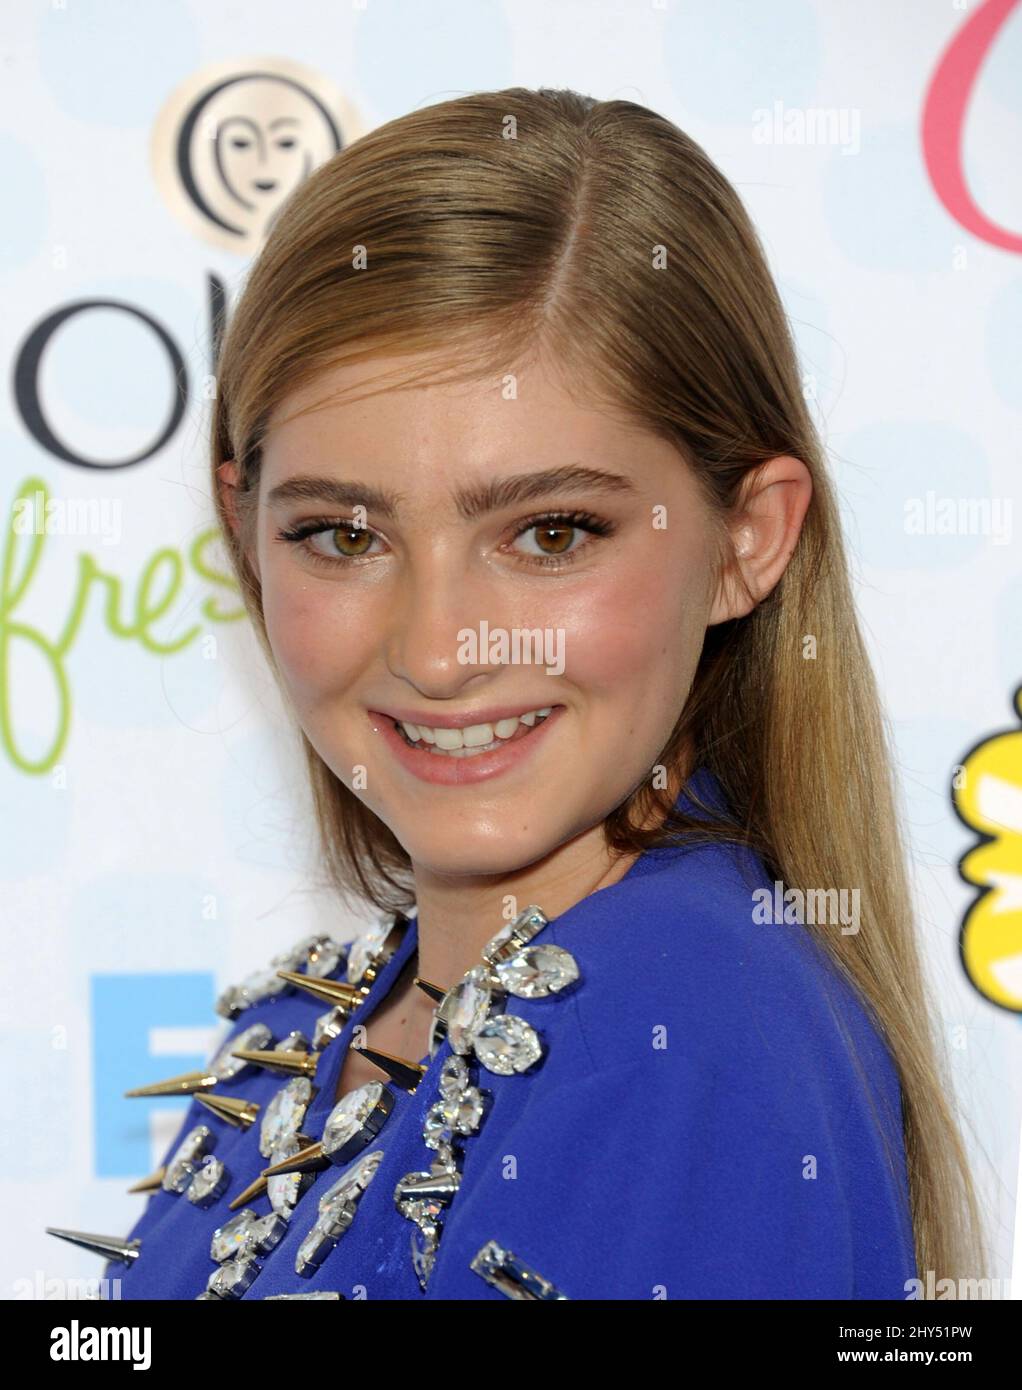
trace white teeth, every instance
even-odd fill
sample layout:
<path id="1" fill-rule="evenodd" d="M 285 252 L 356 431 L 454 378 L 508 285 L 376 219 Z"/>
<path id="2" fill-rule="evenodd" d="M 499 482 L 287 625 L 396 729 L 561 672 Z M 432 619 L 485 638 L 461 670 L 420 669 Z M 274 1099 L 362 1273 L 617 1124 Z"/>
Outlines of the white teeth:
<path id="1" fill-rule="evenodd" d="M 514 736 L 520 722 L 530 728 L 550 714 L 553 706 L 497 721 L 458 728 L 432 728 L 403 721 L 398 722 L 411 742 L 434 745 L 429 751 L 463 756 L 466 751 L 489 750 Z"/>

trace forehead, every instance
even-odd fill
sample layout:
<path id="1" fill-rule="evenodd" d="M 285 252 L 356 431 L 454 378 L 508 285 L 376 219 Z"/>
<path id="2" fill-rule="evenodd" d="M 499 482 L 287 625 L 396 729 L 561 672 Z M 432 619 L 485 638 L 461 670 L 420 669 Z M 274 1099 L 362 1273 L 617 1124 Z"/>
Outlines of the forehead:
<path id="1" fill-rule="evenodd" d="M 334 470 L 359 462 L 391 472 L 465 474 L 466 470 L 485 476 L 499 467 L 549 467 L 571 459 L 621 466 L 639 450 L 675 451 L 640 425 L 562 381 L 555 373 L 533 362 L 502 374 L 450 380 L 450 371 L 471 369 L 436 352 L 385 357 L 329 369 L 288 397 L 272 412 L 264 440 L 263 459 L 271 473 L 298 466 Z"/>

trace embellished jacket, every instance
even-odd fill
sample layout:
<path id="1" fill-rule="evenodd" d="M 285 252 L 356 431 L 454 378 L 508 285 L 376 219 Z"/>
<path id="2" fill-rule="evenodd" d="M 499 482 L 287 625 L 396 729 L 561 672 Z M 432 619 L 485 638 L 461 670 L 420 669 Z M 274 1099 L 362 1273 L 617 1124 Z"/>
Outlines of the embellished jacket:
<path id="1" fill-rule="evenodd" d="M 151 1180 L 145 1208 L 125 1239 L 62 1233 L 110 1257 L 106 1277 L 121 1279 L 121 1298 L 524 1299 L 904 1299 L 915 1270 L 898 1074 L 866 1007 L 801 923 L 757 921 L 754 893 L 776 892 L 758 857 L 740 846 L 716 844 L 647 851 L 622 878 L 549 921 L 534 905 L 496 932 L 479 963 L 437 1001 L 431 1053 L 405 1063 L 379 1054 L 380 1080 L 333 1098 L 355 1025 L 368 1023 L 417 947 L 417 920 L 386 920 L 346 948 L 322 937 L 304 941 L 265 972 L 226 992 L 217 1006 L 233 1025 L 205 1072 L 173 1080 L 193 1096 L 180 1133 Z M 723 805 L 716 780 L 703 768 L 690 781 L 704 799 Z"/>

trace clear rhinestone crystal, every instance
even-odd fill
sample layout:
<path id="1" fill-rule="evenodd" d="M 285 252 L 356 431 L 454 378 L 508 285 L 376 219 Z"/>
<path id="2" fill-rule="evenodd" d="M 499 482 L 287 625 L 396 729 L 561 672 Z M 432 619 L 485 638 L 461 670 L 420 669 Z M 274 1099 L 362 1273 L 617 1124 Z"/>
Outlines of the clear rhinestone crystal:
<path id="1" fill-rule="evenodd" d="M 576 982 L 579 976 L 577 963 L 569 952 L 553 944 L 529 945 L 495 966 L 495 972 L 505 990 L 516 997 L 527 998 L 539 998 L 561 991 Z"/>
<path id="2" fill-rule="evenodd" d="M 272 1041 L 272 1032 L 265 1023 L 255 1023 L 226 1041 L 209 1064 L 209 1071 L 221 1080 L 226 1080 L 235 1076 L 250 1064 L 231 1055 L 234 1050 L 262 1050 L 268 1047 Z"/>
<path id="3" fill-rule="evenodd" d="M 348 983 L 357 985 L 380 953 L 394 925 L 393 919 L 386 917 L 360 934 L 350 945 L 348 951 L 346 977 Z"/>
<path id="4" fill-rule="evenodd" d="M 322 1262 L 329 1250 L 333 1248 L 343 1231 L 336 1231 L 324 1227 L 317 1220 L 302 1241 L 296 1253 L 294 1268 L 296 1273 L 303 1277 L 310 1277 Z"/>
<path id="5" fill-rule="evenodd" d="M 505 925 L 487 944 L 482 953 L 484 960 L 494 965 L 508 957 L 534 938 L 548 923 L 548 919 L 536 905 L 530 905 L 511 922 Z"/>
<path id="6" fill-rule="evenodd" d="M 253 1259 L 237 1258 L 229 1260 L 212 1273 L 207 1284 L 207 1290 L 221 1299 L 238 1299 L 251 1285 L 259 1271 L 259 1266 Z"/>
<path id="7" fill-rule="evenodd" d="M 503 1014 L 490 1017 L 474 1036 L 474 1051 L 481 1064 L 492 1072 L 502 1075 L 524 1072 L 542 1056 L 542 1047 L 536 1032 L 526 1020 L 514 1015 Z"/>
<path id="8" fill-rule="evenodd" d="M 437 1008 L 447 1022 L 449 1041 L 454 1052 L 465 1055 L 471 1052 L 474 1033 L 483 1023 L 492 1002 L 492 994 L 489 984 L 489 974 L 486 967 L 476 965 L 468 971 L 460 982 L 449 991 Z"/>
<path id="9" fill-rule="evenodd" d="M 454 1054 L 445 1059 L 439 1076 L 438 1085 L 441 1096 L 447 1099 L 453 1099 L 462 1093 L 468 1086 L 470 1079 L 468 1065 L 464 1057 Z"/>
<path id="10" fill-rule="evenodd" d="M 215 1147 L 216 1137 L 207 1125 L 199 1125 L 189 1131 L 168 1162 L 161 1185 L 166 1192 L 179 1193 L 185 1191 L 192 1181 L 200 1165 L 201 1159 Z"/>
<path id="11" fill-rule="evenodd" d="M 290 1030 L 279 1042 L 274 1045 L 273 1051 L 284 1051 L 309 1052 L 309 1042 L 303 1033 L 299 1030 Z"/>
<path id="12" fill-rule="evenodd" d="M 285 951 L 273 956 L 271 960 L 271 966 L 275 969 L 287 969 L 295 972 L 306 963 L 309 951 L 315 940 L 313 936 L 303 938 Z"/>
<path id="13" fill-rule="evenodd" d="M 434 1266 L 439 1240 L 439 1227 L 425 1219 L 412 1230 L 410 1242 L 413 1268 L 420 1286 L 425 1293 Z"/>
<path id="14" fill-rule="evenodd" d="M 245 1238 L 244 1255 L 264 1254 L 273 1250 L 283 1237 L 287 1230 L 287 1221 L 275 1212 L 270 1212 L 259 1218 L 250 1228 Z"/>
<path id="15" fill-rule="evenodd" d="M 447 1099 L 443 1098 L 434 1103 L 426 1115 L 423 1128 L 423 1138 L 428 1147 L 435 1149 L 451 1146 L 454 1135 L 468 1135 L 477 1129 L 483 1115 L 483 1096 L 476 1087 L 469 1086 L 458 1096 Z"/>
<path id="16" fill-rule="evenodd" d="M 300 1245 L 295 1261 L 295 1271 L 306 1278 L 314 1271 L 352 1223 L 356 1213 L 359 1199 L 373 1178 L 384 1155 L 383 1150 L 376 1150 L 359 1158 L 319 1199 L 317 1219 Z"/>
<path id="17" fill-rule="evenodd" d="M 345 1149 L 366 1125 L 383 1098 L 385 1089 L 383 1083 L 374 1081 L 349 1091 L 331 1111 L 324 1128 L 322 1142 L 325 1153 L 336 1161 L 336 1156 L 343 1153 Z"/>
<path id="18" fill-rule="evenodd" d="M 335 1006 L 316 1018 L 314 1029 L 313 1047 L 320 1050 L 341 1035 L 347 1022 L 347 1014 L 342 1008 Z"/>
<path id="19" fill-rule="evenodd" d="M 454 1131 L 447 1113 L 447 1102 L 440 1100 L 432 1105 L 426 1115 L 423 1123 L 422 1136 L 425 1143 L 430 1149 L 438 1149 L 441 1144 L 448 1145 L 452 1143 Z"/>
<path id="20" fill-rule="evenodd" d="M 313 1086 L 307 1077 L 296 1077 L 287 1082 L 270 1100 L 261 1118 L 259 1150 L 262 1157 L 269 1157 L 274 1149 L 298 1132 L 313 1094 Z"/>
<path id="21" fill-rule="evenodd" d="M 451 1124 L 457 1134 L 464 1135 L 472 1134 L 478 1127 L 483 1117 L 484 1106 L 482 1093 L 475 1086 L 470 1086 L 457 1098 L 446 1102 L 447 1113 Z"/>
<path id="22" fill-rule="evenodd" d="M 213 1233 L 210 1249 L 210 1257 L 219 1263 L 234 1258 L 246 1249 L 249 1232 L 259 1219 L 252 1209 L 247 1207 L 242 1209 Z"/>
<path id="23" fill-rule="evenodd" d="M 565 1296 L 545 1278 L 510 1251 L 491 1240 L 480 1249 L 470 1263 L 470 1268 L 509 1299 L 521 1301 L 567 1301 Z"/>
<path id="24" fill-rule="evenodd" d="M 439 1166 L 449 1170 L 456 1170 L 456 1153 L 451 1141 L 441 1139 L 434 1146 L 437 1156 L 434 1162 L 434 1167 Z"/>
<path id="25" fill-rule="evenodd" d="M 278 968 L 288 968 L 286 958 L 275 957 L 270 968 L 255 972 L 248 976 L 239 987 L 242 994 L 251 1004 L 275 997 L 291 987 L 287 981 L 281 979 L 276 973 Z"/>
<path id="26" fill-rule="evenodd" d="M 323 978 L 332 974 L 346 958 L 347 948 L 336 942 L 328 934 L 311 938 L 306 959 L 306 975 L 318 978 Z"/>
<path id="27" fill-rule="evenodd" d="M 302 1194 L 310 1184 L 314 1175 L 307 1173 L 274 1174 L 267 1178 L 267 1192 L 273 1211 L 285 1219 L 289 1219 Z M 272 1166 L 294 1156 L 302 1146 L 296 1137 L 292 1136 L 272 1151 L 270 1161 Z"/>
<path id="28" fill-rule="evenodd" d="M 344 1171 L 319 1200 L 318 1206 L 321 1213 L 327 1211 L 332 1203 L 340 1199 L 357 1201 L 373 1179 L 384 1156 L 384 1150 L 375 1150 L 361 1156 Z"/>
<path id="29" fill-rule="evenodd" d="M 272 1295 L 264 1295 L 262 1301 L 311 1300 L 341 1300 L 343 1296 L 339 1292 L 322 1290 L 324 1291 L 312 1291 L 305 1293 L 299 1293 Z"/>
<path id="30" fill-rule="evenodd" d="M 187 1189 L 187 1198 L 194 1204 L 200 1207 L 210 1206 L 220 1197 L 227 1187 L 229 1179 L 227 1171 L 223 1163 L 214 1156 L 210 1155 L 203 1160 L 202 1165 L 196 1172 Z"/>

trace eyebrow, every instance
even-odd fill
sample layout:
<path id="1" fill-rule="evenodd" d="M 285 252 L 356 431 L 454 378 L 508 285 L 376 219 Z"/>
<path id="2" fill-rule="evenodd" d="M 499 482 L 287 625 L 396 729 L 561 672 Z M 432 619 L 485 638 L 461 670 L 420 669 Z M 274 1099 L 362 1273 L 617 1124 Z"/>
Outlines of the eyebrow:
<path id="1" fill-rule="evenodd" d="M 473 520 L 490 512 L 557 493 L 636 494 L 638 490 L 632 480 L 622 475 L 582 465 L 563 465 L 549 470 L 496 478 L 482 484 L 459 487 L 453 493 L 454 504 L 463 520 Z M 342 508 L 361 506 L 378 515 L 393 519 L 399 509 L 404 496 L 364 482 L 353 482 L 313 475 L 296 475 L 272 488 L 267 496 L 267 504 L 271 506 L 293 501 L 326 502 Z"/>

